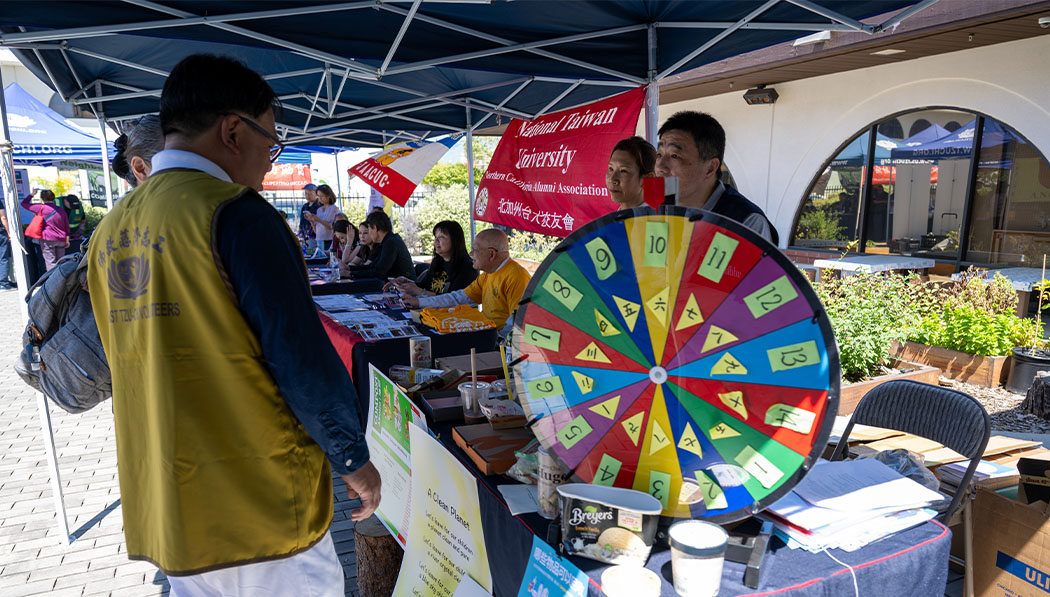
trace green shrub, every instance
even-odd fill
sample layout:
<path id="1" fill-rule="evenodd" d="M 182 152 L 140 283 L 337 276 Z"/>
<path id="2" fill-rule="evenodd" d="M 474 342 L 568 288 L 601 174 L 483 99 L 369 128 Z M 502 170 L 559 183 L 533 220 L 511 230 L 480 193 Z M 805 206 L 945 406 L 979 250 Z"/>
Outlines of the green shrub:
<path id="1" fill-rule="evenodd" d="M 826 209 L 812 209 L 801 214 L 798 224 L 797 239 L 845 240 L 843 233 L 844 227 L 840 226 L 838 215 Z"/>
<path id="2" fill-rule="evenodd" d="M 512 257 L 539 261 L 543 261 L 547 256 L 563 239 L 531 232 L 515 230 L 509 234 L 510 253 Z"/>
<path id="3" fill-rule="evenodd" d="M 82 232 L 82 236 L 86 237 L 93 232 L 98 225 L 102 218 L 107 212 L 106 208 L 92 206 L 85 201 L 82 201 L 82 205 L 85 213 L 85 219 Z"/>
<path id="4" fill-rule="evenodd" d="M 834 331 L 839 351 L 842 376 L 846 381 L 853 382 L 878 374 L 880 366 L 887 360 L 892 342 L 905 340 L 920 323 L 920 311 L 918 304 L 934 301 L 926 296 L 931 292 L 914 276 L 857 274 L 839 279 L 827 276 L 817 288 L 818 295 L 825 308 Z M 916 296 L 917 302 L 908 300 L 908 296 Z"/>
<path id="5" fill-rule="evenodd" d="M 1033 320 L 1023 319 L 1012 313 L 993 312 L 970 305 L 947 307 L 939 316 L 925 317 L 910 339 L 919 342 L 983 356 L 1009 355 L 1012 348 L 1019 346 L 1030 346 L 1041 337 L 1042 325 Z"/>

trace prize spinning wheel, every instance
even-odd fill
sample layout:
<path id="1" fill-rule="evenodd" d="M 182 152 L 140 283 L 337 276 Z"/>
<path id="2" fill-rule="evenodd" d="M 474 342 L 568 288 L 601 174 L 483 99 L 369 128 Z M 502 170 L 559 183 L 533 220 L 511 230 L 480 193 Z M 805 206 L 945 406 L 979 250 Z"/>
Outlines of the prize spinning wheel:
<path id="1" fill-rule="evenodd" d="M 840 371 L 836 344 L 821 304 L 800 271 L 769 243 L 737 223 L 711 213 L 672 207 L 658 214 L 646 209 L 613 213 L 593 221 L 564 240 L 535 272 L 515 317 L 513 356 L 527 358 L 515 366 L 517 393 L 541 443 L 567 467 L 576 481 L 641 490 L 661 500 L 664 516 L 704 518 L 720 523 L 738 520 L 758 512 L 792 489 L 825 448 L 837 410 Z"/>

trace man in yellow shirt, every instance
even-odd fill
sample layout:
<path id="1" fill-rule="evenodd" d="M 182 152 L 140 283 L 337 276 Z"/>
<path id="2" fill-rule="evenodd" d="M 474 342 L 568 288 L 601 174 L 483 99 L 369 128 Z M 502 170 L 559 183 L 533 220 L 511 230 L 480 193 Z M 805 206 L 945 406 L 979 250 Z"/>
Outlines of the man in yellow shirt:
<path id="1" fill-rule="evenodd" d="M 403 297 L 405 305 L 411 307 L 450 307 L 463 304 L 481 305 L 483 313 L 499 330 L 500 337 L 506 337 L 513 325 L 512 317 L 530 279 L 530 275 L 526 269 L 510 257 L 507 235 L 497 228 L 480 231 L 475 237 L 471 254 L 474 268 L 482 272 L 466 289 L 429 297 Z"/>

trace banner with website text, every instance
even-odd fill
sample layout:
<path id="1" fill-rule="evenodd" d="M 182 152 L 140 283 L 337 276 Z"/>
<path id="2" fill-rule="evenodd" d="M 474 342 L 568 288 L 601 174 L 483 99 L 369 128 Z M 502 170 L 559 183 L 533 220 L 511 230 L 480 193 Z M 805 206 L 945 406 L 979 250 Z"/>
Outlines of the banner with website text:
<path id="1" fill-rule="evenodd" d="M 607 192 L 605 177 L 611 150 L 619 140 L 634 135 L 646 92 L 642 87 L 584 106 L 545 115 L 532 121 L 513 120 L 500 140 L 479 187 L 474 206 L 475 219 L 542 234 L 564 237 L 584 224 L 617 208 Z"/>

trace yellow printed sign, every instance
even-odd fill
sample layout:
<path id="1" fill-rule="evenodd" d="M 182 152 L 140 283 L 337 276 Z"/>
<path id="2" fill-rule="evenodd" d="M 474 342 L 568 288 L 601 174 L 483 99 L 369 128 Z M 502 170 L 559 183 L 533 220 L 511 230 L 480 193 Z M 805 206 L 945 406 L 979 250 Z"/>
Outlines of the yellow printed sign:
<path id="1" fill-rule="evenodd" d="M 662 427 L 659 422 L 654 419 L 652 423 L 650 442 L 649 454 L 652 455 L 670 445 L 671 441 L 669 436 Z"/>
<path id="2" fill-rule="evenodd" d="M 686 423 L 686 426 L 679 440 L 677 445 L 679 448 L 690 452 L 701 458 L 703 457 L 701 445 L 690 423 Z"/>
<path id="3" fill-rule="evenodd" d="M 740 436 L 740 433 L 725 423 L 723 422 L 711 427 L 709 434 L 712 440 L 719 439 L 724 439 L 732 437 Z"/>
<path id="4" fill-rule="evenodd" d="M 589 345 L 582 350 L 576 355 L 576 359 L 601 363 L 610 364 L 611 362 L 601 349 L 592 340 Z"/>
<path id="5" fill-rule="evenodd" d="M 737 341 L 739 339 L 733 334 L 717 326 L 711 325 L 701 351 L 706 352 Z"/>
<path id="6" fill-rule="evenodd" d="M 594 312 L 597 325 L 603 337 L 618 335 L 620 332 L 618 328 L 596 309 L 595 308 Z"/>
<path id="7" fill-rule="evenodd" d="M 617 412 L 620 396 L 618 395 L 591 407 L 588 409 L 599 415 L 612 420 Z"/>
<path id="8" fill-rule="evenodd" d="M 740 362 L 727 352 L 716 362 L 711 371 L 712 375 L 747 375 L 747 369 Z"/>
<path id="9" fill-rule="evenodd" d="M 644 417 L 644 411 L 640 411 L 623 422 L 622 425 L 628 435 L 637 448 L 641 432 L 641 427 Z"/>
<path id="10" fill-rule="evenodd" d="M 742 391 L 734 391 L 719 394 L 718 396 L 724 405 L 731 409 L 743 419 L 748 419 L 748 413 Z"/>
<path id="11" fill-rule="evenodd" d="M 683 310 L 675 327 L 675 331 L 680 331 L 698 325 L 704 321 L 702 314 L 694 294 L 690 294 L 685 307 Z"/>
<path id="12" fill-rule="evenodd" d="M 576 371 L 571 371 L 572 374 L 580 389 L 581 393 L 586 394 L 593 390 L 595 383 L 594 379 Z"/>
<path id="13" fill-rule="evenodd" d="M 666 325 L 669 308 L 668 307 L 669 287 L 664 287 L 645 303 L 647 307 L 659 323 Z"/>
<path id="14" fill-rule="evenodd" d="M 641 306 L 637 303 L 623 299 L 614 295 L 613 298 L 629 330 L 633 332 Z"/>

